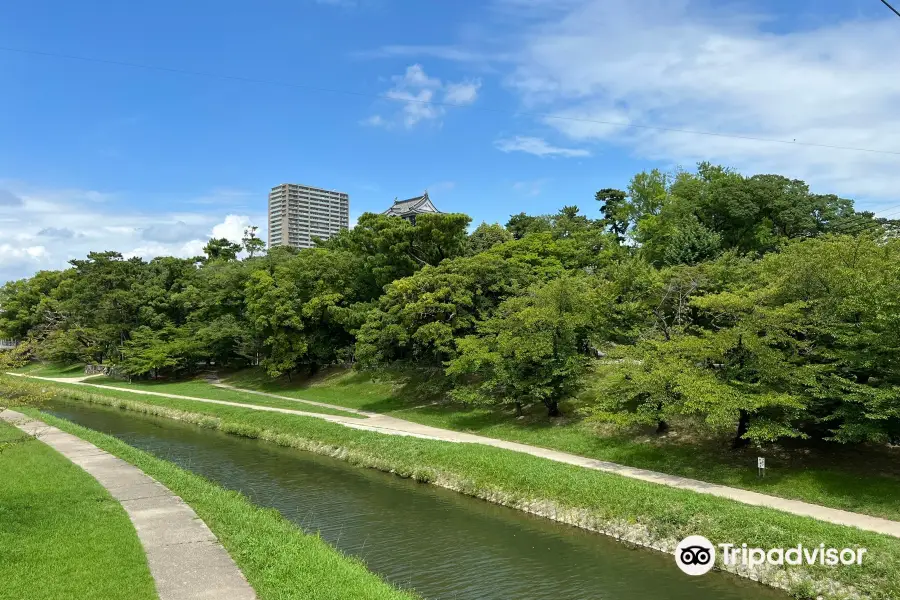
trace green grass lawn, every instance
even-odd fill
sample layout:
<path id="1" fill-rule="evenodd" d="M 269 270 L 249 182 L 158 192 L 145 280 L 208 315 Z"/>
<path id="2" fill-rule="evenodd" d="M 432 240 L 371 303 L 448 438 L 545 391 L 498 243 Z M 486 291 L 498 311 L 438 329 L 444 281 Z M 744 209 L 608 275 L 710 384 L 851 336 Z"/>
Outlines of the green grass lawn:
<path id="1" fill-rule="evenodd" d="M 85 365 L 82 363 L 60 364 L 51 363 L 33 362 L 25 366 L 13 370 L 13 372 L 44 377 L 79 377 L 84 375 L 84 369 Z"/>
<path id="2" fill-rule="evenodd" d="M 130 382 L 100 376 L 90 378 L 84 382 L 89 384 L 178 395 L 272 407 L 365 419 L 365 416 L 335 409 L 331 409 L 300 401 L 278 399 L 244 392 L 216 387 L 203 380 L 193 380 L 177 382 L 161 381 L 146 381 L 142 380 Z M 142 396 L 149 401 L 156 401 L 147 396 Z"/>
<path id="3" fill-rule="evenodd" d="M 795 584 L 793 592 L 803 597 L 822 595 L 832 597 L 826 579 L 855 587 L 869 597 L 881 600 L 900 598 L 900 539 L 825 523 L 776 511 L 572 466 L 498 448 L 392 436 L 351 429 L 319 419 L 177 400 L 164 407 L 145 403 L 142 397 L 130 398 L 91 394 L 82 388 L 66 391 L 81 401 L 95 402 L 195 423 L 227 432 L 343 458 L 358 465 L 367 466 L 426 481 L 439 482 L 469 494 L 516 507 L 534 506 L 536 502 L 548 502 L 562 510 L 577 510 L 582 523 L 601 529 L 635 526 L 646 531 L 652 540 L 670 545 L 689 534 L 702 534 L 715 543 L 730 541 L 762 547 L 817 546 L 821 543 L 839 548 L 860 546 L 868 549 L 868 561 L 855 568 L 801 567 L 791 568 L 806 579 Z M 169 485 L 193 505 L 205 520 L 208 516 L 182 489 Z M 227 546 L 229 550 L 241 548 L 241 544 Z M 193 412 L 202 406 L 202 413 Z"/>
<path id="4" fill-rule="evenodd" d="M 312 378 L 302 378 L 295 376 L 292 381 L 284 377 L 274 379 L 265 374 L 261 369 L 248 369 L 227 375 L 222 382 L 236 387 L 284 395 L 289 397 L 333 404 L 350 408 L 382 413 L 389 413 L 418 404 L 426 404 L 434 401 L 435 397 L 416 398 L 415 389 L 404 389 L 407 383 L 417 384 L 419 381 L 409 382 L 399 374 L 385 374 L 379 378 L 375 378 L 369 373 L 335 369 L 326 371 Z"/>
<path id="5" fill-rule="evenodd" d="M 416 594 L 394 588 L 366 569 L 364 563 L 355 558 L 345 556 L 315 535 L 306 534 L 275 510 L 258 507 L 240 493 L 226 490 L 203 478 L 126 444 L 112 437 L 30 409 L 25 411 L 84 439 L 136 466 L 183 498 L 207 524 L 235 561 L 261 600 L 340 600 L 353 599 L 382 600 L 415 600 Z M 105 597 L 97 595 L 78 596 L 58 593 L 40 597 L 58 599 Z M 122 596 L 108 596 L 114 598 L 140 599 L 144 597 L 124 587 Z M 16 595 L 17 599 L 32 598 L 27 595 Z M 90 559 L 90 553 L 85 550 L 84 559 Z M 118 578 L 103 574 L 112 581 Z M 0 584 L 0 598 L 4 591 Z"/>
<path id="6" fill-rule="evenodd" d="M 40 441 L 10 444 L 0 455 L 0 598 L 12 600 L 149 600 L 158 598 L 136 531 L 123 508 L 94 478 Z M 10 425 L 0 422 L 0 441 L 21 438 L 24 434 Z"/>
<path id="7" fill-rule="evenodd" d="M 334 370 L 307 381 L 273 380 L 257 369 L 232 374 L 225 382 L 235 386 L 387 414 L 424 424 L 534 445 L 613 462 L 697 479 L 900 521 L 900 451 L 865 449 L 832 444 L 815 448 L 783 448 L 731 450 L 726 439 L 685 439 L 675 434 L 661 437 L 653 435 L 631 436 L 601 430 L 596 426 L 576 418 L 549 420 L 540 406 L 520 420 L 507 412 L 440 402 L 416 380 L 405 380 L 396 375 L 382 375 L 376 380 L 370 373 Z M 757 477 L 756 456 L 767 457 L 766 478 Z"/>

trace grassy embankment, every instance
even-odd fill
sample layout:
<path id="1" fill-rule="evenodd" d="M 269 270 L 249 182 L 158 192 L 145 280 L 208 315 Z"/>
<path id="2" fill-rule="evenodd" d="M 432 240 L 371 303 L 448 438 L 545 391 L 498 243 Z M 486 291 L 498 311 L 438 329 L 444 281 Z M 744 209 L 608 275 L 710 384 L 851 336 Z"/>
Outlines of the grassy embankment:
<path id="1" fill-rule="evenodd" d="M 518 420 L 509 413 L 482 407 L 467 407 L 442 401 L 418 381 L 399 374 L 383 374 L 376 379 L 371 374 L 334 370 L 308 380 L 271 379 L 256 368 L 233 374 L 224 381 L 234 386 L 395 416 L 420 423 L 559 450 L 636 467 L 658 471 L 900 521 L 900 449 L 863 449 L 834 444 L 729 451 L 727 440 L 684 435 L 676 430 L 670 436 L 636 435 L 599 429 L 596 425 L 574 418 L 550 421 L 539 406 Z M 203 380 L 179 382 L 138 381 L 130 383 L 104 378 L 91 378 L 92 383 L 330 414 L 342 414 L 322 407 L 216 388 Z M 759 479 L 756 468 L 756 456 L 767 457 L 767 476 Z M 56 366 L 43 368 L 60 371 Z M 568 414 L 574 413 L 570 404 Z"/>
<path id="2" fill-rule="evenodd" d="M 737 542 L 760 547 L 817 546 L 823 542 L 830 547 L 867 547 L 867 559 L 860 567 L 794 567 L 756 574 L 764 581 L 787 588 L 800 597 L 841 598 L 840 590 L 848 585 L 868 597 L 884 600 L 900 597 L 900 539 L 865 532 L 763 508 L 747 506 L 724 499 L 651 484 L 490 447 L 392 436 L 346 428 L 320 419 L 200 403 L 188 400 L 153 398 L 127 392 L 60 386 L 69 397 L 196 423 L 211 428 L 342 458 L 358 465 L 372 467 L 448 487 L 478 497 L 617 536 L 630 541 L 672 551 L 677 541 L 689 534 L 701 534 L 715 542 Z M 240 551 L 241 543 L 226 547 Z"/>
<path id="3" fill-rule="evenodd" d="M 315 535 L 306 534 L 275 511 L 256 506 L 240 493 L 226 490 L 209 481 L 106 435 L 39 412 L 31 407 L 22 411 L 86 440 L 136 466 L 183 498 L 208 525 L 238 565 L 261 600 L 317 599 L 324 600 L 343 600 L 347 598 L 364 598 L 372 600 L 415 600 L 416 594 L 394 588 L 369 571 L 360 560 L 345 556 Z M 29 572 L 38 573 L 49 568 L 71 574 L 91 574 L 91 582 L 81 582 L 82 588 L 72 589 L 67 581 L 43 595 L 30 595 L 27 590 L 8 597 L 19 599 L 44 598 L 116 598 L 129 599 L 156 598 L 151 579 L 148 594 L 138 585 L 130 585 L 126 577 L 137 578 L 130 550 L 114 533 L 122 529 L 120 523 L 102 524 L 85 513 L 83 522 L 65 523 L 48 518 L 49 525 L 63 526 L 66 539 L 79 532 L 86 538 L 64 555 L 29 553 L 36 561 Z M 0 547 L 0 558 L 6 548 L 17 548 L 26 535 L 18 526 Z M 46 524 L 27 533 L 28 539 L 43 540 L 45 546 L 51 543 Z M 112 500 L 128 529 L 135 545 L 138 541 L 123 510 Z M 43 488 L 58 487 L 59 479 L 46 478 Z M 139 563 L 148 578 L 141 548 L 137 545 Z M 116 587 L 120 594 L 103 595 L 102 589 Z M 96 510 L 95 494 L 91 494 L 87 506 Z M 97 561 L 98 551 L 107 558 L 107 562 Z M 0 456 L 0 474 L 7 462 Z M 8 590 L 0 589 L 0 598 Z M 79 472 L 93 483 L 88 474 Z M 7 493 L 0 490 L 0 499 Z"/>
<path id="4" fill-rule="evenodd" d="M 298 400 L 288 400 L 268 397 L 236 390 L 219 388 L 203 380 L 195 380 L 175 382 L 161 381 L 142 381 L 128 382 L 100 376 L 87 379 L 86 383 L 105 386 L 195 397 L 279 408 L 364 419 L 368 417 L 346 411 L 319 406 Z"/>
<path id="5" fill-rule="evenodd" d="M 154 584 L 140 543 L 133 526 L 123 508 L 93 477 L 39 440 L 10 444 L 0 455 L 0 598 L 20 600 L 57 600 L 61 598 L 109 600 L 148 600 L 157 598 Z M 0 422 L 0 442 L 22 438 L 24 434 L 9 424 Z"/>
<path id="6" fill-rule="evenodd" d="M 43 377 L 79 377 L 84 375 L 84 370 L 85 366 L 83 363 L 61 364 L 36 362 L 32 362 L 25 366 L 15 369 L 14 372 Z"/>
<path id="7" fill-rule="evenodd" d="M 815 447 L 787 447 L 730 451 L 728 439 L 712 439 L 674 433 L 668 436 L 623 434 L 574 418 L 548 420 L 542 406 L 535 407 L 522 419 L 516 419 L 511 413 L 480 407 L 468 407 L 441 401 L 422 389 L 421 382 L 395 374 L 373 379 L 372 374 L 334 370 L 307 381 L 273 380 L 257 369 L 232 374 L 225 382 L 234 386 L 391 415 L 419 423 L 539 446 L 604 460 L 856 512 L 900 520 L 900 449 L 864 449 L 832 444 Z M 756 456 L 767 457 L 767 475 L 759 479 L 756 468 Z M 575 406 L 570 404 L 565 411 L 571 416 Z"/>

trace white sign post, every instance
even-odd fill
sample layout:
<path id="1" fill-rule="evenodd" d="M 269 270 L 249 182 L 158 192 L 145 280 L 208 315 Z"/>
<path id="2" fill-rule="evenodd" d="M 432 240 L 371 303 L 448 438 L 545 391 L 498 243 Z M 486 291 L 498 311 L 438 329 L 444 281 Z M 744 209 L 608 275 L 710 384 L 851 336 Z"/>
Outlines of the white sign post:
<path id="1" fill-rule="evenodd" d="M 764 477 L 765 471 L 765 458 L 761 457 L 758 457 L 757 461 L 758 471 L 758 476 L 760 477 Z"/>

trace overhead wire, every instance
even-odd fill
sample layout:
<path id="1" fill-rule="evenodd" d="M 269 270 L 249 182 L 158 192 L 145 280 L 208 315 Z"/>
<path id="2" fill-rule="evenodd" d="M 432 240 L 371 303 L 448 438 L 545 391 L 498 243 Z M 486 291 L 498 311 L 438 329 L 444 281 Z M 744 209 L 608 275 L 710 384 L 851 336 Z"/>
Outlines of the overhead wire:
<path id="1" fill-rule="evenodd" d="M 851 215 L 848 220 L 827 231 L 827 233 L 848 234 L 856 234 L 863 233 L 869 230 L 874 230 L 884 224 L 878 220 L 893 216 L 900 215 L 900 206 L 895 206 L 888 209 L 894 211 L 883 214 L 870 217 L 858 214 Z"/>
<path id="2" fill-rule="evenodd" d="M 734 139 L 767 143 L 900 156 L 900 151 L 837 145 L 772 138 L 689 129 L 637 124 L 560 115 L 551 113 L 511 111 L 486 107 L 475 107 L 465 104 L 424 100 L 387 94 L 376 94 L 290 82 L 152 65 L 120 60 L 98 58 L 4 46 L 0 46 L 0 51 L 110 65 L 201 77 L 214 78 L 249 83 L 289 87 L 314 92 L 329 93 L 440 107 L 464 108 L 475 111 L 516 116 L 524 116 L 548 120 L 606 125 L 624 128 Z"/>
<path id="3" fill-rule="evenodd" d="M 900 18 L 900 12 L 896 9 L 889 3 L 885 0 L 881 0 L 882 3 L 888 8 L 896 15 Z"/>

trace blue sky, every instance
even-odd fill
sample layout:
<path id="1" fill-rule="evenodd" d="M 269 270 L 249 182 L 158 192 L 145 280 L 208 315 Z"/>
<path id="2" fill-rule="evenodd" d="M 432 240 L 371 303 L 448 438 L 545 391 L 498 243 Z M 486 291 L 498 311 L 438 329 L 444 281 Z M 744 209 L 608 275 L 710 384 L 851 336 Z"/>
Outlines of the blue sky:
<path id="1" fill-rule="evenodd" d="M 674 0 L 514 0 L 454 1 L 373 0 L 159 1 L 151 3 L 33 0 L 6 5 L 0 27 L 0 252 L 0 281 L 60 266 L 90 250 L 114 249 L 130 255 L 194 254 L 210 234 L 236 237 L 247 223 L 265 226 L 266 190 L 281 182 L 295 182 L 343 190 L 351 195 L 351 216 L 385 209 L 395 197 L 415 196 L 427 188 L 440 210 L 468 212 L 475 221 L 504 221 L 514 212 L 551 212 L 568 203 L 596 214 L 593 192 L 602 187 L 625 187 L 635 171 L 656 167 L 669 169 L 707 159 L 749 172 L 776 172 L 808 180 L 814 190 L 856 198 L 860 207 L 887 212 L 899 204 L 900 132 L 900 21 L 876 0 L 793 0 L 789 2 L 726 2 Z M 679 133 L 642 127 L 695 130 L 883 151 L 859 152 Z M 154 69 L 36 54 L 43 53 L 159 67 Z"/>

